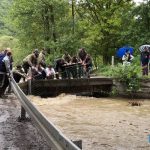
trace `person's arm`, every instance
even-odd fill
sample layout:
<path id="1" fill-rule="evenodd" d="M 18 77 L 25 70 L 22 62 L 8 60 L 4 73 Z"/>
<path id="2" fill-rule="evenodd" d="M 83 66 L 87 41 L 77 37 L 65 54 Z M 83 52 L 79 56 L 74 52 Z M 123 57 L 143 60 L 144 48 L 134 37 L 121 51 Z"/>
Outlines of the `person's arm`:
<path id="1" fill-rule="evenodd" d="M 34 55 L 31 55 L 28 59 L 27 61 L 31 68 L 33 66 L 32 61 L 34 59 Z"/>
<path id="2" fill-rule="evenodd" d="M 65 55 L 62 55 L 62 59 L 65 59 Z"/>
<path id="3" fill-rule="evenodd" d="M 27 75 L 24 73 L 19 72 L 19 71 L 14 69 L 12 72 L 17 74 L 24 78 L 27 78 Z"/>
<path id="4" fill-rule="evenodd" d="M 123 54 L 122 61 L 128 60 L 126 59 L 128 58 L 124 55 Z"/>
<path id="5" fill-rule="evenodd" d="M 49 76 L 49 69 L 47 68 L 45 69 L 46 75 L 47 76 Z"/>
<path id="6" fill-rule="evenodd" d="M 132 55 L 130 55 L 130 60 L 133 60 L 134 58 L 134 56 Z"/>
<path id="7" fill-rule="evenodd" d="M 3 61 L 5 65 L 6 69 L 6 72 L 9 73 L 10 73 L 10 61 L 8 57 L 4 57 Z"/>
<path id="8" fill-rule="evenodd" d="M 54 69 L 53 67 L 52 70 L 53 74 L 57 74 L 56 73 Z"/>
<path id="9" fill-rule="evenodd" d="M 68 56 L 69 60 L 70 63 L 72 59 L 72 58 L 69 54 Z"/>

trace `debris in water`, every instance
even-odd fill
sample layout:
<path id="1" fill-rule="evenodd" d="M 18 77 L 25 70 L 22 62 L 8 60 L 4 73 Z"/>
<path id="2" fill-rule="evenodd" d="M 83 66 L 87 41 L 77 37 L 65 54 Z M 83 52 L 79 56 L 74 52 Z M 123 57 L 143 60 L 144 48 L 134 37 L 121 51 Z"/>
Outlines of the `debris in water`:
<path id="1" fill-rule="evenodd" d="M 128 105 L 135 106 L 140 106 L 144 103 L 141 101 L 137 101 L 133 100 L 128 102 L 130 104 Z"/>

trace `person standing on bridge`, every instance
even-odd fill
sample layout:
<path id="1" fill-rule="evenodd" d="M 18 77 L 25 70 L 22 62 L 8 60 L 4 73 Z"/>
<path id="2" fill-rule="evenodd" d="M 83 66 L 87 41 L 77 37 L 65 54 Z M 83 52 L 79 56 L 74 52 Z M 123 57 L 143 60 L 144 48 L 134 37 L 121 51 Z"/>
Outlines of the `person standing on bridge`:
<path id="1" fill-rule="evenodd" d="M 83 62 L 84 64 L 85 58 L 86 60 L 87 53 L 84 48 L 80 48 L 82 49 L 79 49 L 78 56 L 82 64 Z"/>
<path id="2" fill-rule="evenodd" d="M 43 48 L 39 54 L 38 59 L 38 65 L 40 65 L 45 68 L 46 64 L 45 60 L 46 60 L 45 56 L 46 58 L 46 50 Z"/>
<path id="3" fill-rule="evenodd" d="M 72 59 L 68 52 L 66 50 L 64 54 L 62 57 L 62 58 L 65 62 L 66 64 L 70 64 Z"/>
<path id="4" fill-rule="evenodd" d="M 79 60 L 77 56 L 75 56 L 77 55 L 73 56 L 71 61 L 72 67 L 71 66 L 70 72 L 73 78 L 78 78 L 79 76 L 79 72 L 78 74 L 79 70 L 78 72 L 79 68 L 78 70 L 79 67 L 78 66 Z"/>
<path id="5" fill-rule="evenodd" d="M 28 55 L 28 56 L 23 59 L 23 67 L 25 71 L 26 75 L 28 72 L 30 66 L 31 68 L 34 67 L 36 67 L 38 60 L 38 58 L 39 54 L 38 49 L 35 49 L 33 53 Z"/>
<path id="6" fill-rule="evenodd" d="M 55 68 L 56 74 L 56 78 L 59 79 L 59 75 L 60 73 L 62 78 L 66 78 L 66 76 L 65 67 L 64 67 L 66 64 L 64 60 L 65 59 L 60 58 L 58 59 L 57 59 L 55 63 L 56 63 Z"/>
<path id="7" fill-rule="evenodd" d="M 82 49 L 79 49 L 78 56 L 79 59 L 81 64 L 79 67 L 79 78 L 82 76 L 84 76 L 84 68 L 85 64 L 84 66 L 85 62 L 85 61 L 87 54 L 86 50 L 84 48 L 80 48 Z"/>
<path id="8" fill-rule="evenodd" d="M 21 65 L 18 65 L 14 68 L 13 68 L 12 72 L 14 80 L 17 82 L 15 83 L 19 83 L 22 77 L 24 80 L 25 82 L 25 80 L 27 77 L 27 76 L 24 70 Z"/>
<path id="9" fill-rule="evenodd" d="M 92 63 L 92 59 L 90 55 L 88 53 L 84 62 L 84 66 L 85 76 L 89 78 L 90 78 L 90 74 L 92 70 L 93 64 Z"/>

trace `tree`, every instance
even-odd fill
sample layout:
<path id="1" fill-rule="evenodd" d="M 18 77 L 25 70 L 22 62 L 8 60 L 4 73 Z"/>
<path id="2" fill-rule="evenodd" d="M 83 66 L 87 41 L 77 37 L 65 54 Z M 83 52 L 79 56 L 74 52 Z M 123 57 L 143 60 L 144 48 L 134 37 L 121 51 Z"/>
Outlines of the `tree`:
<path id="1" fill-rule="evenodd" d="M 12 26 L 10 26 L 8 18 L 5 16 L 7 16 L 9 11 L 8 10 L 10 9 L 12 2 L 12 0 L 1 0 L 0 3 L 0 35 L 10 35 L 14 34 L 14 31 L 12 30 Z"/>
<path id="2" fill-rule="evenodd" d="M 145 1 L 136 7 L 135 7 L 133 11 L 134 21 L 133 28 L 135 29 L 134 34 L 134 38 L 136 38 L 137 45 L 141 45 L 143 44 L 150 43 L 150 38 L 149 40 L 150 34 L 150 1 L 145 0 Z"/>
<path id="3" fill-rule="evenodd" d="M 80 9 L 78 9 L 78 12 L 81 17 L 84 18 L 89 21 L 89 25 L 91 26 L 90 30 L 94 30 L 90 33 L 96 33 L 95 36 L 91 35 L 93 38 L 94 43 L 92 43 L 96 46 L 98 46 L 97 49 L 99 52 L 103 57 L 104 63 L 108 63 L 110 61 L 110 57 L 112 53 L 113 54 L 115 50 L 119 45 L 118 41 L 121 35 L 121 31 L 122 33 L 124 31 L 122 27 L 124 21 L 122 17 L 123 14 L 123 16 L 131 9 L 132 5 L 131 1 L 117 0 L 97 0 L 99 1 L 91 0 L 83 0 L 79 2 Z"/>
<path id="4" fill-rule="evenodd" d="M 66 2 L 65 1 L 61 1 L 55 0 L 56 1 L 40 0 L 33 0 L 29 1 L 23 0 L 14 0 L 14 2 L 12 12 L 12 16 L 15 24 L 19 30 L 18 29 L 18 33 L 22 42 L 26 41 L 27 44 L 29 44 L 28 47 L 37 47 L 42 45 L 43 48 L 47 42 L 48 41 L 52 41 L 56 42 L 57 40 L 57 35 L 59 35 L 59 32 L 57 32 L 57 25 L 59 24 L 59 20 L 64 16 L 65 10 L 65 6 Z"/>
<path id="5" fill-rule="evenodd" d="M 49 55 L 51 53 L 61 55 L 66 49 L 70 54 L 75 55 L 78 48 L 83 47 L 93 56 L 95 62 L 103 57 L 104 64 L 110 63 L 111 55 L 115 55 L 115 53 L 118 48 L 128 44 L 132 46 L 136 45 L 142 41 L 144 42 L 149 37 L 149 33 L 145 33 L 149 31 L 149 15 L 146 15 L 146 11 L 147 9 L 149 14 L 149 3 L 144 3 L 143 5 L 137 6 L 133 5 L 133 0 L 77 0 L 52 0 L 54 1 L 46 0 L 32 0 L 28 1 L 24 0 L 13 0 L 13 4 L 11 14 L 12 21 L 16 29 L 17 37 L 19 38 L 22 47 L 30 52 L 34 48 L 38 47 L 39 48 L 44 47 L 48 48 Z M 142 31 L 146 26 L 147 30 L 142 33 Z M 141 10 L 141 8 L 145 12 L 143 15 Z"/>

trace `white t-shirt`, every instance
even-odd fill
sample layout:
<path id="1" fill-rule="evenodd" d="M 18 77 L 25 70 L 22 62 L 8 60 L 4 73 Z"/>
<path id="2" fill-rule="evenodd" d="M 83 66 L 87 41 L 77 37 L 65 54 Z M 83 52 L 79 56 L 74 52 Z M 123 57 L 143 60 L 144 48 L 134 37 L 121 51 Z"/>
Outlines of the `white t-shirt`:
<path id="1" fill-rule="evenodd" d="M 125 55 L 124 54 L 122 58 L 123 64 L 124 65 L 130 65 L 131 61 L 134 59 L 133 55 L 130 54 L 130 58 L 130 60 L 128 60 L 128 58 L 129 56 Z"/>
<path id="2" fill-rule="evenodd" d="M 46 68 L 46 76 L 54 75 L 55 73 L 55 72 L 54 68 L 49 69 L 51 68 Z"/>

